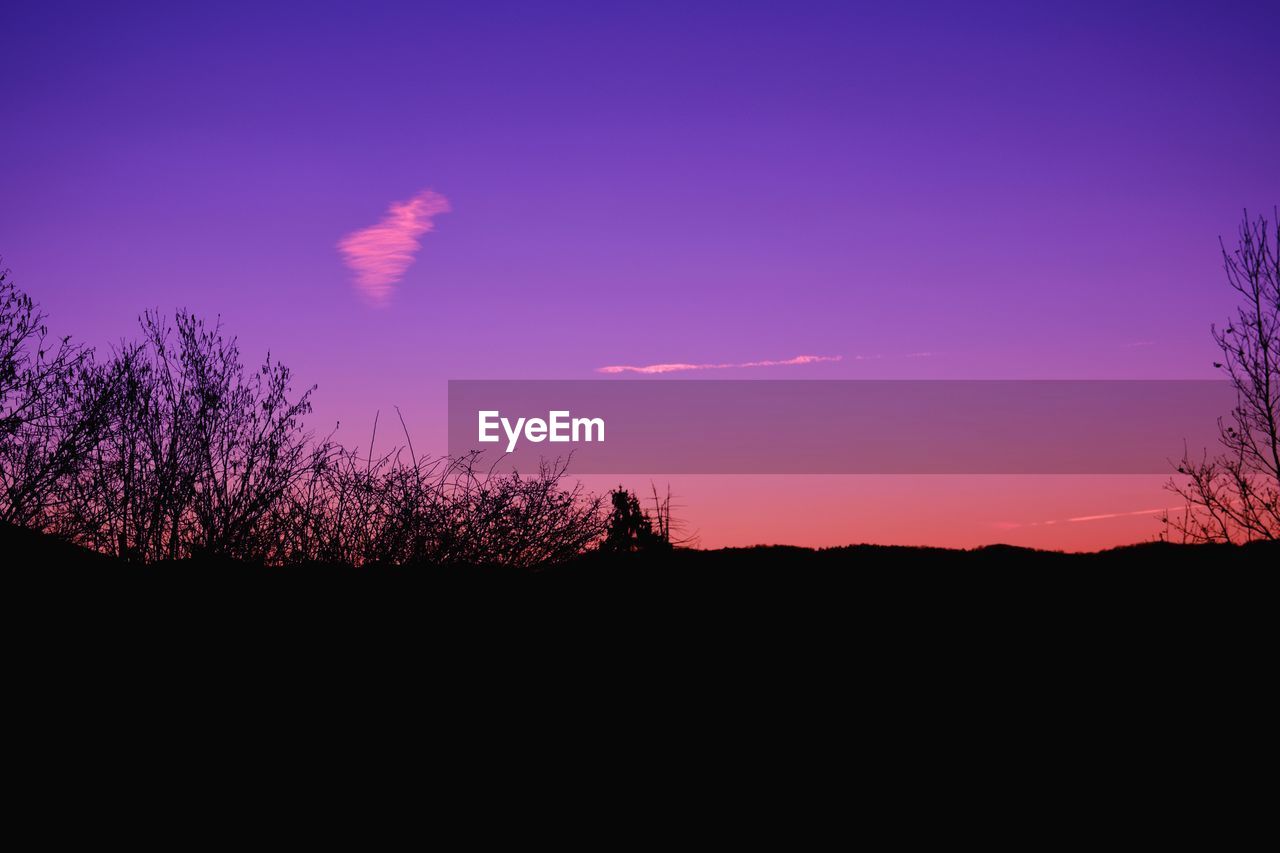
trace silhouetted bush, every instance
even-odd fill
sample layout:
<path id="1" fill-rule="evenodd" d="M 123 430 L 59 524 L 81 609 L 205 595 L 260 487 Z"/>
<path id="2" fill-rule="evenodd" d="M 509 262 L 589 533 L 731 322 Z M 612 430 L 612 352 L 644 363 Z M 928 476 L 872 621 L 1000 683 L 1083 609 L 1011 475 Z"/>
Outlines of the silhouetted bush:
<path id="1" fill-rule="evenodd" d="M 148 312 L 141 317 L 142 342 L 123 345 L 110 361 L 89 371 L 81 390 L 85 398 L 106 401 L 108 427 L 88 450 L 69 486 L 74 499 L 59 517 L 61 533 L 96 549 L 143 561 L 183 558 L 197 552 L 246 559 L 262 559 L 272 550 L 265 521 L 309 464 L 308 437 L 301 429 L 301 418 L 310 411 L 309 390 L 290 400 L 290 371 L 268 357 L 260 369 L 246 377 L 235 341 L 186 312 L 178 312 L 172 327 L 156 314 Z"/>
<path id="2" fill-rule="evenodd" d="M 316 449 L 312 462 L 279 505 L 272 540 L 281 549 L 269 558 L 279 564 L 312 561 L 364 564 L 500 565 L 526 568 L 561 562 L 581 553 L 596 542 L 604 530 L 599 498 L 586 494 L 579 484 L 564 489 L 565 463 L 545 463 L 535 476 L 482 474 L 478 456 L 405 461 L 403 449 L 375 459 L 333 444 Z"/>
<path id="3" fill-rule="evenodd" d="M 318 441 L 303 428 L 314 386 L 295 395 L 290 370 L 268 356 L 260 368 L 246 375 L 235 338 L 183 311 L 171 323 L 152 311 L 140 317 L 141 340 L 121 344 L 105 362 L 66 340 L 48 342 L 42 314 L 30 299 L 0 274 L 0 522 L 54 532 L 77 544 L 131 561 L 156 562 L 202 556 L 280 565 L 296 563 L 493 565 L 527 568 L 562 562 L 594 546 L 606 530 L 600 502 L 577 485 L 564 487 L 565 462 L 546 463 L 532 476 L 481 471 L 477 456 L 419 460 L 409 447 L 379 457 L 342 447 L 330 437 Z"/>
<path id="4" fill-rule="evenodd" d="M 66 487 L 89 449 L 99 441 L 106 430 L 106 412 L 102 399 L 86 392 L 93 369 L 93 352 L 71 343 L 68 338 L 50 339 L 44 316 L 29 296 L 17 289 L 6 269 L 0 272 L 0 522 L 45 531 L 57 514 L 67 512 Z"/>

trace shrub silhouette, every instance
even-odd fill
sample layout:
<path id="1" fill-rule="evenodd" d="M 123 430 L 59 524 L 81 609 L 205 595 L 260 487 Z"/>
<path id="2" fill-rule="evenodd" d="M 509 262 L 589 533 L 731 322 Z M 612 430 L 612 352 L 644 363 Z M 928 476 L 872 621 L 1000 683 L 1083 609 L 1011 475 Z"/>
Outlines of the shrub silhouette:
<path id="1" fill-rule="evenodd" d="M 259 370 L 246 377 L 235 340 L 224 338 L 219 324 L 211 327 L 187 312 L 178 312 L 172 325 L 152 311 L 139 318 L 143 342 L 123 345 L 109 362 L 90 371 L 82 391 L 88 398 L 105 401 L 109 428 L 89 450 L 68 486 L 75 498 L 59 519 L 61 532 L 96 549 L 144 562 L 202 553 L 256 560 L 267 554 L 264 521 L 307 467 L 309 436 L 300 430 L 301 418 L 310 411 L 310 389 L 291 400 L 290 370 L 268 358 Z"/>
<path id="2" fill-rule="evenodd" d="M 0 270 L 0 522 L 41 530 L 47 529 L 52 509 L 65 509 L 63 487 L 90 448 L 100 440 L 106 428 L 106 414 L 102 399 L 83 392 L 93 367 L 93 351 L 72 344 L 69 338 L 50 339 L 44 315 L 30 297 L 17 288 L 7 270 Z"/>
<path id="3" fill-rule="evenodd" d="M 410 444 L 380 456 L 343 447 L 330 436 L 319 440 L 303 428 L 314 386 L 295 394 L 289 369 L 268 356 L 258 369 L 246 374 L 236 340 L 184 310 L 170 321 L 153 311 L 140 316 L 140 340 L 121 344 L 101 363 L 92 350 L 48 339 L 43 313 L 5 274 L 0 280 L 0 522 L 53 533 L 91 549 L 133 561 L 150 562 L 205 556 L 279 565 L 297 563 L 487 564 L 528 568 L 565 561 L 594 546 L 606 530 L 600 500 L 578 486 L 563 486 L 567 462 L 545 462 L 532 477 L 481 470 L 479 457 L 418 459 Z"/>
<path id="4" fill-rule="evenodd" d="M 283 563 L 313 561 L 359 565 L 371 564 L 498 565 L 526 568 L 566 561 L 593 545 L 604 530 L 599 499 L 585 493 L 580 484 L 563 488 L 566 462 L 545 462 L 535 476 L 524 477 L 516 473 L 498 476 L 480 472 L 478 456 L 405 461 L 403 449 L 375 459 L 335 444 L 325 444 L 313 450 L 313 461 L 279 504 L 269 540 L 280 550 L 267 556 L 268 561 Z"/>

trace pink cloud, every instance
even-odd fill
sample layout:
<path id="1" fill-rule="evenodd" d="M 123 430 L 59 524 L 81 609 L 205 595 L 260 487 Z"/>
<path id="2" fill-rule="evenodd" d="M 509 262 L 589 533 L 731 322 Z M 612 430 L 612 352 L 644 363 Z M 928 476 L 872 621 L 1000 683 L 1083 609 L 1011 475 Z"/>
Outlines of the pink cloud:
<path id="1" fill-rule="evenodd" d="M 337 244 L 346 264 L 355 273 L 355 286 L 374 303 L 382 304 L 387 301 L 397 283 L 411 264 L 421 244 L 419 238 L 434 229 L 433 217 L 450 211 L 450 204 L 444 196 L 431 190 L 423 190 L 408 201 L 392 203 L 383 219 L 376 224 L 348 234 Z"/>
<path id="2" fill-rule="evenodd" d="M 1001 529 L 1011 529 L 1027 527 L 1049 526 L 1058 524 L 1088 522 L 1138 516 L 1151 516 L 1163 514 L 1169 510 L 1166 509 L 1149 509 L 1143 510 L 1100 514 L 1074 517 L 1070 518 L 1021 523 L 1013 522 L 1003 522 L 993 525 Z"/>
<path id="3" fill-rule="evenodd" d="M 644 366 L 614 365 L 597 368 L 597 372 L 611 374 L 630 372 L 645 374 L 661 374 L 684 371 L 707 370 L 803 365 L 813 363 L 842 361 L 842 356 L 799 355 L 792 358 L 783 360 L 767 360 L 739 363 L 706 363 L 702 364 L 674 363 L 653 364 Z"/>

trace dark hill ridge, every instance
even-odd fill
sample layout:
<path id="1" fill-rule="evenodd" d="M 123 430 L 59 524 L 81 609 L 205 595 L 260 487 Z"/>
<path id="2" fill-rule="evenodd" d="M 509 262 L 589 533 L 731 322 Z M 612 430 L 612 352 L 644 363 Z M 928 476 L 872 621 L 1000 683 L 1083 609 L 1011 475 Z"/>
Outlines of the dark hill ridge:
<path id="1" fill-rule="evenodd" d="M 861 569 L 1001 569 L 1114 567 L 1143 570 L 1175 567 L 1238 568 L 1280 565 L 1280 542 L 1257 542 L 1244 545 L 1184 545 L 1162 542 L 1140 543 L 1092 553 L 1065 553 L 998 544 L 968 550 L 925 547 L 860 544 L 818 549 L 784 545 L 767 545 L 706 550 L 687 549 L 645 554 L 587 554 L 576 560 L 534 572 L 482 566 L 444 567 L 422 565 L 354 567 L 311 563 L 285 567 L 267 567 L 216 557 L 164 562 L 146 566 L 131 564 L 110 556 L 92 552 L 58 538 L 7 525 L 0 528 L 0 550 L 8 571 L 24 574 L 73 574 L 88 572 L 131 576 L 224 573 L 232 575 L 370 574 L 463 576 L 469 573 L 489 578 L 578 578 L 610 572 L 630 576 L 638 572 L 652 576 L 678 574 L 686 581 L 699 574 L 742 577 L 761 574 L 775 576 L 788 572 L 840 573 Z"/>
<path id="2" fill-rule="evenodd" d="M 1258 669 L 1249 659 L 1272 647 L 1276 542 L 1241 546 L 1187 546 L 1151 543 L 1080 555 L 995 546 L 968 551 L 869 545 L 822 549 L 776 546 L 613 556 L 595 554 L 539 572 L 477 567 L 299 565 L 277 569 L 212 558 L 139 566 L 89 552 L 55 539 L 13 528 L 0 530 L 0 605 L 24 667 L 46 679 L 61 679 L 64 666 L 107 683 L 123 662 L 142 661 L 171 673 L 235 666 L 270 683 L 301 665 L 370 668 L 397 682 L 442 666 L 483 670 L 498 665 L 508 678 L 528 678 L 551 663 L 571 662 L 588 674 L 642 670 L 704 686 L 728 668 L 752 680 L 762 665 L 777 676 L 846 689 L 872 673 L 898 687 L 944 682 L 951 697 L 975 691 L 974 667 L 1000 670 L 1000 690 L 1024 691 L 1027 680 L 1070 671 L 1078 683 L 1131 692 L 1159 671 L 1180 685 L 1189 666 L 1201 681 L 1246 683 Z"/>
<path id="3" fill-rule="evenodd" d="M 246 619 L 268 623 L 302 620 L 314 631 L 404 629 L 471 621 L 535 624 L 538 632 L 587 618 L 608 634 L 615 616 L 634 626 L 652 618 L 699 626 L 728 620 L 744 632 L 787 623 L 802 631 L 870 630 L 869 626 L 922 625 L 967 633 L 997 624 L 1035 635 L 1056 624 L 1066 636 L 1078 636 L 1082 626 L 1104 624 L 1128 634 L 1158 620 L 1162 636 L 1215 629 L 1219 637 L 1243 628 L 1262 630 L 1274 600 L 1272 577 L 1280 561 L 1280 542 L 1238 545 L 1181 545 L 1153 542 L 1084 555 L 996 545 L 966 551 L 863 544 L 821 549 L 775 546 L 611 555 L 595 553 L 536 572 L 487 566 L 349 566 L 316 563 L 271 568 L 214 557 L 146 565 L 132 564 L 25 530 L 0 527 L 1 583 L 16 616 L 39 611 L 98 622 L 105 615 L 129 613 L 140 619 Z"/>

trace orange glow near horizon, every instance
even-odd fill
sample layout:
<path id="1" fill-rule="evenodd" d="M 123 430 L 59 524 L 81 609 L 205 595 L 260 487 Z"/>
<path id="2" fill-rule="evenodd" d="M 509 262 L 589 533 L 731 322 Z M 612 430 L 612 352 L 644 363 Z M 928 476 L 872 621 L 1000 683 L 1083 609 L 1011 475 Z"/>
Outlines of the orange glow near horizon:
<path id="1" fill-rule="evenodd" d="M 1068 476 L 1025 475 L 771 476 L 700 476 L 652 477 L 661 493 L 670 483 L 676 521 L 685 523 L 685 534 L 697 534 L 697 547 L 712 548 L 771 544 L 822 547 L 867 543 L 873 544 L 968 548 L 999 543 L 1050 550 L 1093 551 L 1157 539 L 1162 532 L 1161 513 L 1179 509 L 1178 499 L 1163 489 L 1168 477 L 1153 475 Z M 622 484 L 645 498 L 651 482 L 634 478 L 582 477 L 583 484 L 599 493 Z"/>

